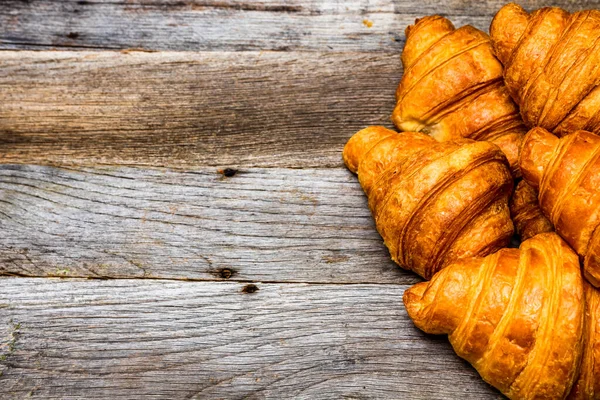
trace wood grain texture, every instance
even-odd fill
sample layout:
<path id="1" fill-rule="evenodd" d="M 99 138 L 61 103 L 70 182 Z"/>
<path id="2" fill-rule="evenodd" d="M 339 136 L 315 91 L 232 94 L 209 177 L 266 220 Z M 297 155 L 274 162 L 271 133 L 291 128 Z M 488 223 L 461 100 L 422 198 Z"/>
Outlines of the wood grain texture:
<path id="1" fill-rule="evenodd" d="M 0 385 L 3 399 L 39 398 L 86 399 L 106 398 L 199 399 L 209 398 L 296 399 L 498 399 L 502 397 L 479 378 L 476 372 L 454 354 L 445 338 L 426 336 L 416 329 L 406 315 L 401 299 L 405 285 L 340 285 L 258 284 L 252 294 L 239 283 L 143 281 L 138 280 L 92 281 L 0 278 L 0 372 Z"/>
<path id="2" fill-rule="evenodd" d="M 0 53 L 0 162 L 13 163 L 89 165 L 104 164 L 167 166 L 185 168 L 210 165 L 227 167 L 231 166 L 306 167 L 342 166 L 341 151 L 346 140 L 358 130 L 370 124 L 391 124 L 389 117 L 394 106 L 394 92 L 401 75 L 399 55 L 344 53 L 298 53 L 248 52 L 238 53 L 48 52 L 8 51 Z"/>
<path id="3" fill-rule="evenodd" d="M 0 48 L 8 49 L 73 48 L 140 48 L 156 50 L 224 51 L 270 50 L 399 52 L 404 42 L 404 28 L 422 16 L 437 13 L 450 17 L 457 25 L 470 24 L 487 31 L 492 16 L 507 2 L 503 0 L 479 1 L 450 0 L 399 1 L 373 0 L 312 0 L 267 0 L 261 1 L 239 0 L 93 0 L 3 0 L 0 4 Z M 600 7 L 600 1 L 540 0 L 519 1 L 527 10 L 549 5 L 557 5 L 571 10 Z"/>
<path id="4" fill-rule="evenodd" d="M 419 280 L 416 275 L 400 270 L 390 259 L 389 254 L 375 228 L 364 196 L 355 176 L 344 169 L 243 169 L 230 178 L 212 169 L 182 172 L 163 169 L 144 169 L 120 167 L 73 169 L 18 165 L 0 165 L 0 274 L 32 276 L 57 276 L 111 278 L 155 278 L 211 280 L 220 279 L 289 282 L 350 282 L 413 283 Z"/>

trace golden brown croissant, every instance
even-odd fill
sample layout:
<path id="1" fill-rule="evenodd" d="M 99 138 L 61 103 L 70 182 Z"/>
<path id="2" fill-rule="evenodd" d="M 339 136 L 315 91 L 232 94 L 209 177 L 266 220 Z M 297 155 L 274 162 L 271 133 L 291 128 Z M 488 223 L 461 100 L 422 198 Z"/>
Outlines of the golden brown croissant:
<path id="1" fill-rule="evenodd" d="M 572 400 L 583 400 L 600 399 L 600 291 L 584 281 L 584 290 L 586 307 L 585 312 L 583 338 L 582 342 L 583 346 L 583 353 L 579 377 L 576 382 L 569 397 Z"/>
<path id="2" fill-rule="evenodd" d="M 458 355 L 471 363 L 485 380 L 512 399 L 563 399 L 568 395 L 577 379 L 582 392 L 589 385 L 598 385 L 587 375 L 598 372 L 590 368 L 589 362 L 580 370 L 583 349 L 589 350 L 590 341 L 584 341 L 584 301 L 583 284 L 577 254 L 555 233 L 543 233 L 522 243 L 520 249 L 503 249 L 488 257 L 459 260 L 435 275 L 431 281 L 417 284 L 405 292 L 404 301 L 408 314 L 418 328 L 432 334 L 448 334 L 450 342 Z M 594 344 L 597 344 L 597 335 L 593 335 Z M 585 336 L 591 331 L 588 324 Z M 592 363 L 600 359 L 591 357 Z"/>
<path id="3" fill-rule="evenodd" d="M 522 241 L 526 240 L 540 233 L 555 231 L 553 225 L 543 214 L 538 203 L 538 196 L 536 190 L 528 184 L 525 180 L 521 180 L 517 185 L 509 203 L 509 206 L 515 229 Z"/>
<path id="4" fill-rule="evenodd" d="M 559 8 L 549 7 L 540 9 L 529 14 L 516 4 L 508 4 L 499 11 L 493 20 L 490 29 L 491 38 L 496 55 L 504 65 L 505 82 L 512 96 L 520 107 L 523 119 L 528 126 L 541 126 L 562 136 L 573 131 L 583 129 L 600 134 L 600 40 L 600 11 L 596 10 L 582 11 L 571 14 Z"/>
<path id="5" fill-rule="evenodd" d="M 469 25 L 456 29 L 448 19 L 438 16 L 427 16 L 406 29 L 406 44 L 402 54 L 404 74 L 396 93 L 397 104 L 391 118 L 400 130 L 425 132 L 440 141 L 454 140 L 462 137 L 493 142 L 501 148 L 516 173 L 519 146 L 526 130 L 518 111 L 503 82 L 502 65 L 494 56 L 488 35 Z"/>
<path id="6" fill-rule="evenodd" d="M 450 262 L 459 258 L 477 255 L 487 255 L 507 245 L 514 230 L 508 207 L 508 198 L 512 190 L 513 182 L 506 159 L 498 147 L 488 142 L 479 142 L 463 139 L 457 141 L 439 142 L 424 134 L 411 132 L 398 133 L 382 127 L 369 127 L 353 135 L 344 148 L 343 157 L 348 168 L 358 175 L 361 185 L 369 199 L 369 206 L 374 217 L 377 228 L 390 252 L 392 259 L 401 266 L 417 273 L 427 279 Z"/>
<path id="7" fill-rule="evenodd" d="M 585 309 L 583 340 L 583 356 L 579 376 L 572 391 L 568 398 L 572 400 L 579 400 L 600 399 L 600 292 L 584 279 Z M 511 200 L 511 212 L 517 230 L 521 232 L 521 239 L 525 240 L 540 233 L 550 232 L 555 229 L 550 222 L 542 213 L 537 201 L 537 192 L 529 185 L 525 181 L 521 181 L 517 186 Z"/>
<path id="8" fill-rule="evenodd" d="M 542 128 L 533 128 L 525 138 L 521 152 L 520 165 L 524 179 L 535 188 L 539 188 L 539 204 L 544 214 L 554 225 L 557 233 L 567 241 L 583 259 L 585 276 L 595 286 L 600 286 L 600 229 L 596 229 L 600 226 L 600 136 L 584 131 L 577 131 L 560 139 Z"/>

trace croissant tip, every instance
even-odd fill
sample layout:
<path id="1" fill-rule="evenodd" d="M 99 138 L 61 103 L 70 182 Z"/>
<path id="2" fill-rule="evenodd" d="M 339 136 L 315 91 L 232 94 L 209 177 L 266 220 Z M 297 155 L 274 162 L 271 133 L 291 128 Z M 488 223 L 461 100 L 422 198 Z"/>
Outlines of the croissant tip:
<path id="1" fill-rule="evenodd" d="M 502 64 L 506 66 L 510 61 L 511 54 L 524 33 L 528 23 L 529 15 L 521 6 L 515 3 L 508 3 L 498 11 L 492 20 L 489 28 L 491 41 L 496 57 L 500 60 Z"/>
<path id="2" fill-rule="evenodd" d="M 413 25 L 408 25 L 405 29 L 405 35 L 407 39 L 413 34 L 414 34 L 417 29 L 431 22 L 437 21 L 441 21 L 445 25 L 451 26 L 454 30 L 454 26 L 450 20 L 440 15 L 429 15 L 424 17 L 416 18 Z"/>
<path id="3" fill-rule="evenodd" d="M 428 286 L 428 282 L 421 282 L 409 288 L 404 292 L 403 297 L 403 302 L 410 318 L 414 321 L 418 320 L 418 315 L 421 309 L 421 302 L 424 293 Z"/>
<path id="4" fill-rule="evenodd" d="M 353 173 L 357 173 L 359 164 L 364 156 L 377 142 L 386 137 L 397 133 L 383 126 L 369 126 L 355 133 L 348 141 L 344 147 L 342 154 L 343 160 L 347 168 Z"/>

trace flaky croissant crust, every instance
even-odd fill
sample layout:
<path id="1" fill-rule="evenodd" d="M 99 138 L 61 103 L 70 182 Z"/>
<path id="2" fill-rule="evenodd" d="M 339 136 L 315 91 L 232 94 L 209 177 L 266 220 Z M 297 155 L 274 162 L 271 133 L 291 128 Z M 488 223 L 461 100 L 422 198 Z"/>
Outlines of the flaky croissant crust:
<path id="1" fill-rule="evenodd" d="M 520 237 L 522 241 L 526 240 L 540 233 L 555 231 L 553 225 L 544 215 L 538 204 L 538 192 L 523 179 L 517 185 L 511 198 L 509 205 L 512 219 L 517 233 Z"/>
<path id="2" fill-rule="evenodd" d="M 360 183 L 368 197 L 369 203 L 377 228 L 390 252 L 392 259 L 401 266 L 411 270 L 428 279 L 450 262 L 459 258 L 489 254 L 507 245 L 513 233 L 513 227 L 508 208 L 508 198 L 512 190 L 513 182 L 506 159 L 498 147 L 488 142 L 477 142 L 465 139 L 441 143 L 422 133 L 407 132 L 397 133 L 382 127 L 369 127 L 355 134 L 346 144 L 343 154 L 344 160 L 349 169 L 358 174 Z"/>
<path id="3" fill-rule="evenodd" d="M 453 140 L 463 137 L 478 140 L 491 140 L 500 147 L 516 171 L 519 145 L 525 130 L 517 109 L 504 85 L 501 63 L 494 57 L 488 35 L 468 25 L 456 29 L 448 19 L 438 16 L 429 16 L 418 20 L 406 29 L 406 43 L 402 55 L 404 74 L 396 92 L 397 104 L 391 118 L 401 131 L 423 131 L 440 141 Z"/>
<path id="4" fill-rule="evenodd" d="M 553 223 L 558 234 L 566 240 L 583 259 L 586 278 L 596 286 L 600 285 L 600 136 L 584 131 L 578 131 L 559 139 L 543 128 L 534 128 L 527 135 L 524 141 L 520 159 L 520 166 L 525 180 L 534 187 L 539 189 L 539 204 L 545 216 Z"/>
<path id="5" fill-rule="evenodd" d="M 600 291 L 584 280 L 585 307 L 583 336 L 582 337 L 582 360 L 579 371 L 579 375 L 571 392 L 567 399 L 574 400 L 600 400 Z M 552 224 L 544 217 L 537 201 L 537 192 L 526 181 L 521 181 L 517 186 L 511 202 L 511 213 L 517 229 L 521 235 L 522 241 L 541 233 L 551 232 L 553 228 Z"/>
<path id="6" fill-rule="evenodd" d="M 575 382 L 581 390 L 591 384 L 587 376 L 578 378 L 584 347 L 592 343 L 584 340 L 584 289 L 577 256 L 559 236 L 553 233 L 543 233 L 522 243 L 520 249 L 503 249 L 484 258 L 472 258 L 458 261 L 436 274 L 431 281 L 417 284 L 405 292 L 404 301 L 408 314 L 418 328 L 433 334 L 448 334 L 451 343 L 457 354 L 471 363 L 484 379 L 512 399 L 561 399 L 567 396 Z M 593 321 L 594 327 L 586 326 L 585 337 L 597 344 L 597 337 L 589 329 L 597 329 L 597 322 Z M 583 375 L 598 371 L 585 369 Z M 598 308 L 594 302 L 591 310 Z"/>
<path id="7" fill-rule="evenodd" d="M 546 7 L 535 11 L 530 14 L 518 5 L 512 3 L 503 7 L 496 15 L 491 24 L 490 33 L 495 53 L 504 65 L 505 82 L 511 95 L 520 107 L 521 114 L 526 124 L 531 127 L 538 126 L 543 127 L 561 136 L 573 131 L 583 129 L 600 134 L 600 25 L 600 11 L 596 10 L 581 11 L 570 14 L 564 10 L 554 7 Z"/>
<path id="8" fill-rule="evenodd" d="M 568 398 L 571 400 L 595 400 L 600 399 L 600 291 L 584 281 L 585 304 L 584 327 L 582 342 L 582 359 L 579 371 L 579 376 Z"/>

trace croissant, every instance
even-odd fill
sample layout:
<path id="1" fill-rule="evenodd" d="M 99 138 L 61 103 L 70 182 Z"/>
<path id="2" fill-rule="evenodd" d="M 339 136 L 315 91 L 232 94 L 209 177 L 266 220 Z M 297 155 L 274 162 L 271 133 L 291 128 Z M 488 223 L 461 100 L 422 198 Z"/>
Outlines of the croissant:
<path id="1" fill-rule="evenodd" d="M 484 258 L 471 258 L 458 261 L 436 274 L 430 282 L 422 282 L 408 289 L 403 298 L 409 316 L 420 330 L 433 334 L 447 334 L 456 353 L 474 366 L 483 379 L 512 399 L 564 399 L 572 388 L 584 398 L 590 393 L 596 393 L 598 377 L 598 320 L 590 317 L 584 327 L 584 288 L 577 255 L 556 233 L 544 233 L 522 242 L 520 249 L 503 249 Z M 597 293 L 590 293 L 590 315 L 598 310 Z"/>
<path id="2" fill-rule="evenodd" d="M 429 279 L 439 270 L 453 260 L 476 255 L 485 256 L 507 245 L 514 230 L 508 207 L 508 199 L 513 187 L 513 182 L 505 156 L 496 145 L 488 142 L 477 142 L 465 139 L 446 142 L 438 142 L 423 133 L 408 132 L 398 133 L 382 127 L 369 127 L 358 132 L 349 139 L 343 151 L 344 162 L 351 171 L 358 174 L 359 181 L 368 198 L 370 208 L 378 230 L 390 252 L 392 259 L 401 266 Z"/>
<path id="3" fill-rule="evenodd" d="M 585 309 L 583 339 L 583 357 L 579 376 L 571 393 L 568 398 L 572 400 L 600 399 L 600 292 L 584 280 Z M 523 180 L 517 185 L 510 205 L 516 230 L 520 231 L 521 239 L 525 240 L 540 233 L 551 232 L 554 228 L 542 213 L 537 202 L 537 192 Z"/>
<path id="4" fill-rule="evenodd" d="M 579 376 L 571 393 L 568 398 L 572 400 L 600 399 L 600 291 L 596 289 L 584 279 L 585 310 L 583 338 L 583 357 Z M 537 202 L 537 192 L 524 181 L 520 181 L 516 188 L 510 205 L 516 230 L 520 232 L 523 241 L 538 234 L 553 231 L 553 226 L 542 213 Z"/>
<path id="5" fill-rule="evenodd" d="M 561 136 L 576 130 L 587 130 L 600 134 L 600 40 L 600 11 L 592 10 L 577 12 L 571 14 L 559 8 L 549 7 L 540 9 L 529 14 L 517 4 L 508 4 L 497 13 L 491 24 L 490 33 L 495 53 L 505 67 L 505 82 L 511 95 L 520 107 L 521 114 L 528 127 L 540 126 Z"/>
<path id="6" fill-rule="evenodd" d="M 396 92 L 397 104 L 392 115 L 392 120 L 401 131 L 419 131 L 429 134 L 439 141 L 455 140 L 462 137 L 495 142 L 505 154 L 516 175 L 519 146 L 526 130 L 518 111 L 503 82 L 502 65 L 494 56 L 488 35 L 471 26 L 466 26 L 456 29 L 449 20 L 440 16 L 429 16 L 418 20 L 406 29 L 406 43 L 401 57 L 404 68 L 404 74 Z"/>
<path id="7" fill-rule="evenodd" d="M 555 231 L 553 225 L 543 214 L 538 203 L 538 196 L 536 190 L 528 184 L 525 180 L 521 180 L 517 185 L 509 203 L 511 215 L 517 233 L 520 237 L 522 241 L 526 240 L 540 233 Z"/>
<path id="8" fill-rule="evenodd" d="M 582 359 L 579 376 L 576 382 L 568 399 L 575 400 L 579 400 L 600 399 L 600 291 L 584 281 L 585 309 L 583 338 L 582 339 Z"/>
<path id="9" fill-rule="evenodd" d="M 520 165 L 525 180 L 535 188 L 539 188 L 539 203 L 542 211 L 555 227 L 557 233 L 563 237 L 583 259 L 584 272 L 587 279 L 596 287 L 600 286 L 600 229 L 596 229 L 600 226 L 600 136 L 584 131 L 578 131 L 559 139 L 543 128 L 534 128 L 526 135 L 521 152 Z"/>

